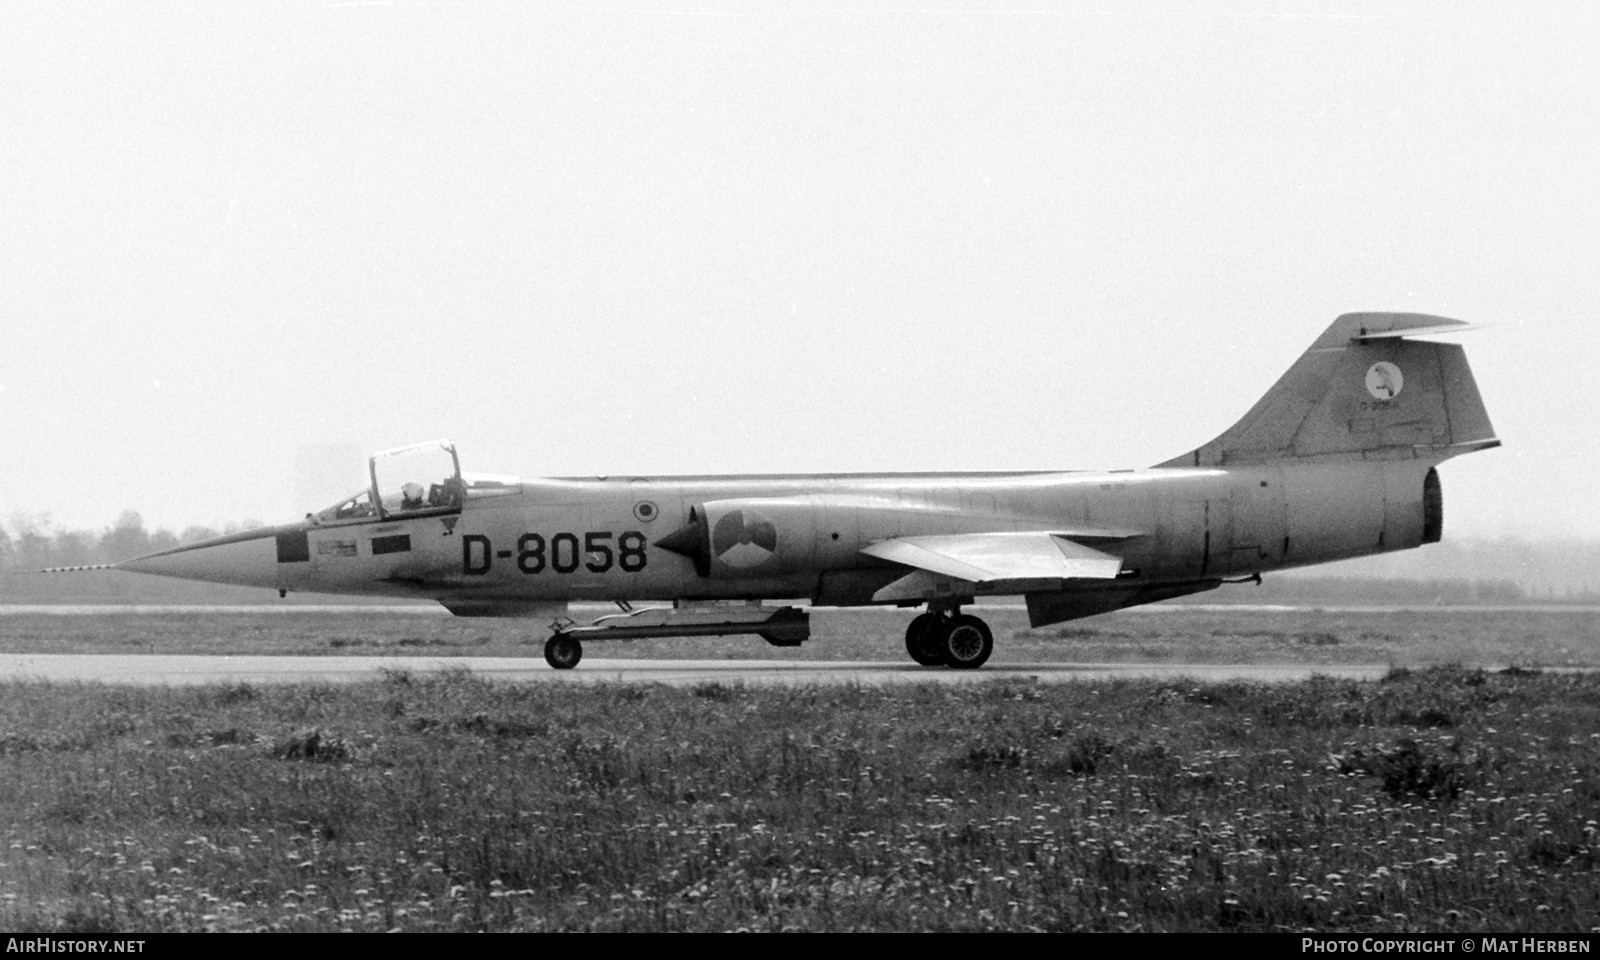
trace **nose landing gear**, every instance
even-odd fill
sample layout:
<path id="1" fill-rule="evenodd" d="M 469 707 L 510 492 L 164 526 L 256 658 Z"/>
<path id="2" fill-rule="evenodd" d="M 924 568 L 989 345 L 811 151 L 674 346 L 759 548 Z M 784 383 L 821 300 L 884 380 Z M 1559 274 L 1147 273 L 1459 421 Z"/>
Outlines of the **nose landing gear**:
<path id="1" fill-rule="evenodd" d="M 959 607 L 931 609 L 913 619 L 906 630 L 906 650 L 913 660 L 921 666 L 945 665 L 955 669 L 975 669 L 987 661 L 993 650 L 992 630 L 978 617 L 959 613 Z"/>
<path id="2" fill-rule="evenodd" d="M 548 639 L 545 645 L 544 654 L 547 663 L 554 669 L 570 669 L 578 665 L 582 657 L 582 646 L 579 640 L 567 633 L 557 632 Z"/>

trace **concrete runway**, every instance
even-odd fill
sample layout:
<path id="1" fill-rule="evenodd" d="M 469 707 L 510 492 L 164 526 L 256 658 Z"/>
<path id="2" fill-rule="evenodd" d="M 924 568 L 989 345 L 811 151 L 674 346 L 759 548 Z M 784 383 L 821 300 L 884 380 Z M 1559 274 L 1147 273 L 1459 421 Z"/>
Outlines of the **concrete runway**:
<path id="1" fill-rule="evenodd" d="M 540 657 L 516 658 L 213 656 L 183 655 L 72 655 L 0 654 L 0 680 L 84 681 L 152 686 L 241 682 L 260 683 L 322 682 L 331 683 L 379 680 L 385 670 L 427 674 L 462 668 L 484 678 L 523 682 L 614 682 L 689 685 L 712 681 L 754 685 L 942 683 L 967 683 L 1009 679 L 1045 683 L 1126 678 L 1188 678 L 1207 681 L 1295 682 L 1319 675 L 1360 680 L 1380 679 L 1389 669 L 1387 665 L 1308 666 L 1299 665 L 1038 664 L 993 662 L 976 671 L 925 668 L 906 662 L 739 660 L 711 661 L 586 658 L 575 670 L 552 670 Z"/>

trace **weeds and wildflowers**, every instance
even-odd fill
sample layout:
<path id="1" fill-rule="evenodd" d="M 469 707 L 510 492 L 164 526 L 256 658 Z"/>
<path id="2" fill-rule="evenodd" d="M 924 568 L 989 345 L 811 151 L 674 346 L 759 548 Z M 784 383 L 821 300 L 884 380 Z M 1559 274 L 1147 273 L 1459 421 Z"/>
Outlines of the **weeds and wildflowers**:
<path id="1" fill-rule="evenodd" d="M 1374 685 L 1324 679 L 1293 686 L 1135 682 L 1046 686 L 1006 681 L 960 688 L 495 685 L 462 672 L 426 679 L 398 672 L 370 685 L 139 690 L 69 685 L 10 685 L 0 706 L 0 927 L 75 930 L 814 930 L 1059 929 L 1588 930 L 1600 915 L 1600 678 L 1417 669 Z"/>

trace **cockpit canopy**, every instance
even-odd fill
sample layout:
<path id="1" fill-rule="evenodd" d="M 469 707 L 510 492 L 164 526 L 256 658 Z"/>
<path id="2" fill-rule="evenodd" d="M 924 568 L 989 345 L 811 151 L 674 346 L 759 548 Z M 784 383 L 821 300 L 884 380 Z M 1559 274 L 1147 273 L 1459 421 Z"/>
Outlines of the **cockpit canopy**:
<path id="1" fill-rule="evenodd" d="M 335 505 L 317 513 L 315 517 L 319 522 L 352 520 L 377 517 L 377 512 L 372 503 L 370 490 L 365 490 Z"/>
<path id="2" fill-rule="evenodd" d="M 440 440 L 376 453 L 369 459 L 373 493 L 380 512 L 384 517 L 422 512 L 451 512 L 460 510 L 465 493 L 455 449 L 449 441 Z"/>
<path id="3" fill-rule="evenodd" d="M 460 511 L 466 498 L 517 492 L 521 486 L 512 477 L 463 477 L 454 445 L 445 439 L 378 452 L 369 461 L 370 488 L 346 498 L 314 515 L 316 523 L 343 522 L 455 513 Z"/>

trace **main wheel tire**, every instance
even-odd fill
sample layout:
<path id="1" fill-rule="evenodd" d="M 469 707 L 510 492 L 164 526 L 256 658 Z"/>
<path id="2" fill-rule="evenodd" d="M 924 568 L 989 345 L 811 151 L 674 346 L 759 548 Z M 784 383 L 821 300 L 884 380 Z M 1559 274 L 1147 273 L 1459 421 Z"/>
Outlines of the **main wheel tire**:
<path id="1" fill-rule="evenodd" d="M 974 669 L 983 665 L 993 652 L 993 639 L 991 631 L 982 619 L 968 615 L 960 615 L 953 618 L 944 629 L 941 644 L 944 655 L 944 661 L 948 666 L 958 669 Z"/>
<path id="2" fill-rule="evenodd" d="M 571 669 L 578 665 L 582 657 L 582 648 L 579 640 L 567 634 L 557 632 L 547 640 L 544 650 L 545 659 L 552 668 L 560 670 Z"/>
<path id="3" fill-rule="evenodd" d="M 944 664 L 943 654 L 938 639 L 939 618 L 933 613 L 923 613 L 912 620 L 906 630 L 906 649 L 912 660 L 923 666 L 939 666 Z"/>

